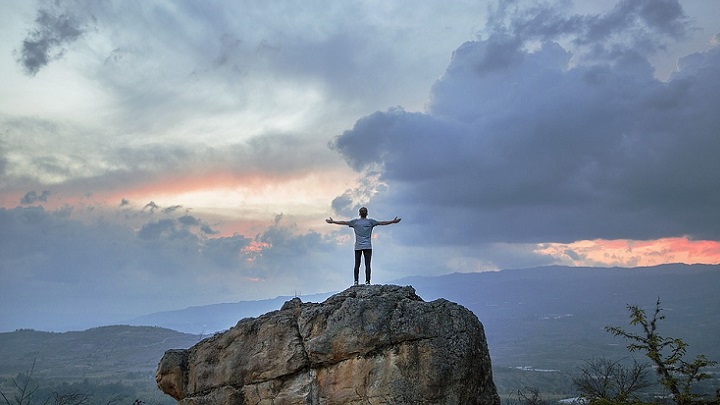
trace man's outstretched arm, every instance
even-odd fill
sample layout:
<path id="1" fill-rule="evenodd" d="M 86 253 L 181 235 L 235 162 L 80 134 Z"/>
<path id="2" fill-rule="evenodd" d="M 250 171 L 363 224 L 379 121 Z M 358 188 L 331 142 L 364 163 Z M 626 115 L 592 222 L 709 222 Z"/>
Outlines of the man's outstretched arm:
<path id="1" fill-rule="evenodd" d="M 388 221 L 380 221 L 379 220 L 378 225 L 388 225 L 398 223 L 401 221 L 401 218 L 396 217 L 392 220 Z"/>
<path id="2" fill-rule="evenodd" d="M 326 222 L 330 224 L 347 225 L 349 225 L 350 224 L 346 221 L 339 221 L 333 220 L 330 216 L 327 220 L 326 218 Z"/>

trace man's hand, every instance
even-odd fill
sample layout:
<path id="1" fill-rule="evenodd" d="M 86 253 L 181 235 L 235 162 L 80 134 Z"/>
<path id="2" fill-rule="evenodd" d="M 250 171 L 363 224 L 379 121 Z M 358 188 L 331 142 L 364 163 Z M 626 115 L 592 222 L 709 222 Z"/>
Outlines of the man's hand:
<path id="1" fill-rule="evenodd" d="M 395 217 L 392 222 L 395 223 L 399 223 L 401 220 L 401 218 Z"/>
<path id="2" fill-rule="evenodd" d="M 330 216 L 327 220 L 326 218 L 326 222 L 330 224 L 333 224 L 335 222 Z"/>

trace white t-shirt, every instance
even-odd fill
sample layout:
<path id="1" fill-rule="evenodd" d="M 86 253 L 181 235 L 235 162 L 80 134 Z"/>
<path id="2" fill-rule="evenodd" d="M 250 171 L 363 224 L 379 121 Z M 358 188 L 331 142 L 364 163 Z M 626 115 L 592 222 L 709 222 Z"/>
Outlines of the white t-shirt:
<path id="1" fill-rule="evenodd" d="M 356 236 L 356 240 L 354 250 L 372 249 L 371 241 L 372 229 L 379 224 L 379 221 L 371 218 L 356 218 L 348 221 L 348 226 L 353 228 Z"/>

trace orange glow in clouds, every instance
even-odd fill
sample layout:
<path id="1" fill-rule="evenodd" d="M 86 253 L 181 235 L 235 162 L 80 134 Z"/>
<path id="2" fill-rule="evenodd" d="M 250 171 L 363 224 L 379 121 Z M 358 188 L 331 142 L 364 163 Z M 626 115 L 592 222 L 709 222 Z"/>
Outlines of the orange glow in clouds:
<path id="1" fill-rule="evenodd" d="M 128 200 L 134 209 L 140 209 L 152 201 L 162 208 L 178 205 L 210 224 L 224 236 L 231 235 L 235 233 L 250 234 L 257 232 L 259 223 L 266 226 L 278 215 L 292 216 L 295 222 L 310 221 L 318 222 L 326 217 L 331 201 L 346 189 L 355 185 L 348 183 L 348 178 L 355 178 L 342 170 L 321 172 L 298 172 L 284 175 L 253 173 L 242 175 L 222 171 L 197 173 L 186 176 L 172 176 L 155 179 L 135 187 L 95 193 L 92 198 L 102 201 L 109 206 L 117 206 L 121 200 Z"/>
<path id="2" fill-rule="evenodd" d="M 257 258 L 262 256 L 263 250 L 273 247 L 271 243 L 254 241 L 247 246 L 241 249 L 241 253 L 245 256 L 245 261 L 248 263 L 253 263 Z"/>
<path id="3" fill-rule="evenodd" d="M 261 189 L 270 185 L 289 181 L 293 179 L 263 174 L 249 174 L 241 175 L 230 172 L 212 172 L 206 173 L 189 174 L 182 176 L 167 176 L 131 189 L 118 190 L 111 193 L 107 196 L 115 200 L 125 199 L 156 199 L 161 196 L 169 196 L 180 195 L 205 190 L 247 188 L 245 189 Z"/>
<path id="4" fill-rule="evenodd" d="M 618 240 L 591 240 L 579 241 L 567 244 L 554 243 L 540 244 L 534 253 L 554 257 L 559 263 L 574 266 L 605 266 L 636 267 L 651 266 L 672 263 L 699 264 L 720 264 L 720 241 L 691 240 L 686 237 L 681 238 L 665 238 L 648 241 Z"/>
<path id="5" fill-rule="evenodd" d="M 285 218 L 285 222 L 295 224 L 301 232 L 308 228 L 323 227 L 330 208 L 330 202 L 346 190 L 357 186 L 356 174 L 348 169 L 298 171 L 290 173 L 265 173 L 255 172 L 241 174 L 225 170 L 200 170 L 159 176 L 149 176 L 130 183 L 106 184 L 93 188 L 80 184 L 36 185 L 32 188 L 39 194 L 47 190 L 50 195 L 27 205 L 39 205 L 50 211 L 69 209 L 74 219 L 85 221 L 93 221 L 100 217 L 107 219 L 113 218 L 139 228 L 152 215 L 159 217 L 189 214 L 197 218 L 217 232 L 214 237 L 231 236 L 236 234 L 252 236 L 263 232 L 272 225 L 278 216 Z M 19 205 L 27 189 L 4 190 L 0 195 L 0 206 L 11 209 Z M 151 201 L 156 208 L 146 208 Z M 145 215 L 132 215 L 141 212 Z"/>

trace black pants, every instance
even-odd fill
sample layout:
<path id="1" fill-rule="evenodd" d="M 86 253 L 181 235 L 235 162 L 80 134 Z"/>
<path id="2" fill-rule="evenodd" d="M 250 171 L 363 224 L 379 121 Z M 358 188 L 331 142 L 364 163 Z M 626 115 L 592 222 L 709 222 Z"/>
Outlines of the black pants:
<path id="1" fill-rule="evenodd" d="M 357 283 L 359 276 L 359 271 L 361 259 L 361 255 L 364 256 L 365 266 L 365 276 L 366 282 L 370 283 L 371 275 L 371 265 L 372 249 L 364 249 L 360 250 L 355 250 L 354 279 Z"/>

